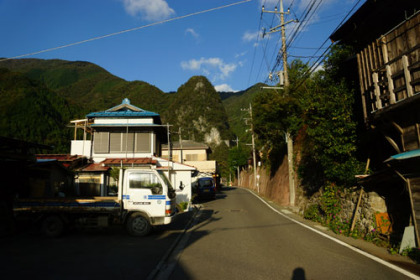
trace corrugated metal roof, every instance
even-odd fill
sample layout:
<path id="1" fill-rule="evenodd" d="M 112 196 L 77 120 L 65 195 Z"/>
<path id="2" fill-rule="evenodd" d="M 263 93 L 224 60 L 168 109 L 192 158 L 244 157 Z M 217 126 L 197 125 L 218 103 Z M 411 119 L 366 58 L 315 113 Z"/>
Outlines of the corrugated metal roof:
<path id="1" fill-rule="evenodd" d="M 37 154 L 36 157 L 37 160 L 49 160 L 66 161 L 74 161 L 83 158 L 83 156 L 66 154 Z"/>
<path id="2" fill-rule="evenodd" d="M 391 158 L 386 161 L 389 161 L 393 159 L 396 160 L 401 160 L 408 159 L 416 157 L 420 157 L 420 149 L 415 149 L 417 150 L 413 150 L 406 152 L 391 156 Z"/>
<path id="3" fill-rule="evenodd" d="M 108 158 L 101 162 L 101 163 L 105 165 L 134 165 L 142 165 L 149 164 L 156 165 L 157 161 L 151 158 Z"/>
<path id="4" fill-rule="evenodd" d="M 104 166 L 101 164 L 93 163 L 81 169 L 81 171 L 88 172 L 102 172 L 107 171 L 112 167 Z"/>

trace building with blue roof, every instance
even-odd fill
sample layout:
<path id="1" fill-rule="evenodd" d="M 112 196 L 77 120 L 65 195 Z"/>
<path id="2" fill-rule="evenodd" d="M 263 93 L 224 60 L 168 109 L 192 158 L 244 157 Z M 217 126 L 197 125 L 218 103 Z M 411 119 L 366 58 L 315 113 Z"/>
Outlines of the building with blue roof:
<path id="1" fill-rule="evenodd" d="M 168 126 L 162 124 L 159 114 L 144 110 L 130 103 L 129 99 L 125 98 L 120 104 L 104 111 L 88 113 L 85 119 L 71 121 L 74 126 L 74 138 L 71 142 L 71 155 L 83 156 L 91 160 L 91 164 L 77 171 L 75 179 L 75 184 L 79 194 L 86 193 L 92 196 L 103 196 L 107 194 L 111 185 L 115 184 L 109 173 L 110 169 L 116 167 L 130 167 L 149 166 L 162 170 L 175 188 L 177 195 L 176 199 L 177 203 L 185 202 L 189 203 L 192 195 L 191 184 L 192 174 L 196 169 L 195 167 L 170 161 L 162 158 L 162 144 L 168 144 Z M 80 141 L 78 130 L 83 130 L 83 139 Z"/>
<path id="2" fill-rule="evenodd" d="M 129 99 L 125 98 L 120 104 L 104 111 L 88 113 L 85 119 L 72 121 L 75 125 L 74 139 L 71 144 L 71 155 L 82 155 L 91 159 L 95 162 L 100 162 L 108 158 L 141 158 L 157 156 L 161 156 L 161 144 L 167 144 L 167 127 L 162 124 L 159 114 L 142 109 L 130 103 Z M 77 129 L 84 129 L 83 140 L 77 140 Z"/>

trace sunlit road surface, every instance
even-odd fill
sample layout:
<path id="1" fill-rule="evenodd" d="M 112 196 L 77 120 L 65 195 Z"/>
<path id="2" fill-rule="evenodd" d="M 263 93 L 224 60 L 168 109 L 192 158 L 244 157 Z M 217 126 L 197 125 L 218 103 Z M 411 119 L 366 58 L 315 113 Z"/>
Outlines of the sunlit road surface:
<path id="1" fill-rule="evenodd" d="M 278 214 L 247 190 L 236 188 L 226 188 L 216 200 L 202 202 L 202 210 L 197 219 L 196 225 L 188 231 L 188 239 L 183 248 L 177 252 L 176 263 L 170 273 L 160 278 L 177 279 L 319 279 L 413 279 L 413 275 L 405 275 L 354 251 L 308 229 Z"/>

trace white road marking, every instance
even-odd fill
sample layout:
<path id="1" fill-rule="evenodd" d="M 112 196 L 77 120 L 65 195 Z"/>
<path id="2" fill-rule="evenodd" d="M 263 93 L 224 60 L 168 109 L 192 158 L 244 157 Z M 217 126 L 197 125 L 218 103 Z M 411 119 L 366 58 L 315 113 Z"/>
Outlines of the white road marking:
<path id="1" fill-rule="evenodd" d="M 420 279 L 420 277 L 410 272 L 399 267 L 389 263 L 379 258 L 361 250 L 354 247 L 344 242 L 326 234 L 317 230 L 294 219 L 282 213 L 273 207 L 260 197 L 250 190 L 243 188 L 248 191 L 260 200 L 275 212 L 287 219 L 300 225 L 316 233 L 337 243 L 354 251 L 371 259 L 403 274 L 413 279 Z"/>

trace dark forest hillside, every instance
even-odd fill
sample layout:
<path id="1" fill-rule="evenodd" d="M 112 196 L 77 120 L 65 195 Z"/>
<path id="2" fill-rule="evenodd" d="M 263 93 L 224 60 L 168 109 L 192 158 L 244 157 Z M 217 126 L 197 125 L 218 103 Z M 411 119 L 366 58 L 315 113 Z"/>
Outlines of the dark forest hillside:
<path id="1" fill-rule="evenodd" d="M 92 63 L 80 61 L 29 59 L 15 59 L 0 62 L 0 97 L 1 135 L 55 146 L 53 152 L 68 152 L 71 138 L 71 129 L 68 127 L 70 120 L 84 118 L 88 113 L 107 109 L 121 103 L 124 98 L 129 98 L 133 104 L 146 110 L 160 113 L 163 123 L 170 123 L 174 132 L 181 126 L 183 139 L 189 139 L 204 142 L 215 148 L 234 138 L 234 133 L 245 131 L 246 127 L 244 122 L 238 122 L 241 118 L 240 107 L 249 103 L 255 93 L 254 89 L 236 93 L 217 93 L 212 85 L 205 77 L 199 76 L 193 77 L 179 88 L 177 92 L 165 93 L 158 88 L 143 81 L 137 81 L 129 82 L 113 75 L 104 69 Z M 231 127 L 231 120 L 236 120 L 233 134 Z M 175 141 L 178 137 L 177 133 L 173 134 Z"/>

